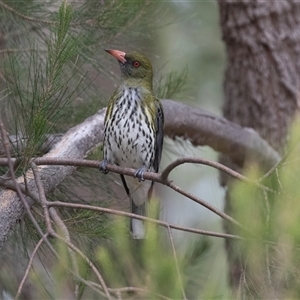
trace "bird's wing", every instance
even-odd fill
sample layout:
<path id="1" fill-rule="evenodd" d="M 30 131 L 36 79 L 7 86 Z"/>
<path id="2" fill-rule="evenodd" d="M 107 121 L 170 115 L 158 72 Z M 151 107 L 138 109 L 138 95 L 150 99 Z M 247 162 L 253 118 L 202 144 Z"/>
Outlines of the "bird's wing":
<path id="1" fill-rule="evenodd" d="M 161 158 L 163 145 L 164 131 L 164 114 L 162 105 L 160 101 L 156 99 L 155 104 L 156 102 L 156 121 L 155 119 L 156 125 L 156 129 L 155 148 L 155 155 L 153 167 L 155 172 L 158 172 Z"/>
<path id="2" fill-rule="evenodd" d="M 155 117 L 156 115 L 155 124 L 155 129 L 156 133 L 155 138 L 155 153 L 153 165 L 154 172 L 158 172 L 161 159 L 162 151 L 163 147 L 164 131 L 164 113 L 163 108 L 161 102 L 157 99 L 155 99 L 155 110 L 156 108 Z M 154 181 L 153 181 L 149 190 L 148 195 L 148 199 L 151 199 L 153 190 Z"/>

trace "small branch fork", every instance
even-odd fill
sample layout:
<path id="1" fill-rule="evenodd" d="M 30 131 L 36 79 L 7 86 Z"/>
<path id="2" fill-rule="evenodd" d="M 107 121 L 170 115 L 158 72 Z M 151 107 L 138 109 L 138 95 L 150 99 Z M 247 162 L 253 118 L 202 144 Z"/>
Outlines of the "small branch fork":
<path id="1" fill-rule="evenodd" d="M 145 293 L 149 291 L 132 287 L 127 287 L 116 289 L 109 288 L 105 282 L 99 271 L 90 259 L 77 247 L 72 242 L 67 228 L 54 207 L 65 207 L 91 210 L 96 211 L 143 220 L 147 221 L 166 228 L 170 239 L 177 271 L 181 285 L 182 295 L 182 299 L 187 299 L 184 290 L 182 281 L 171 229 L 211 236 L 224 238 L 239 239 L 243 239 L 240 236 L 185 227 L 146 217 L 136 215 L 131 213 L 90 205 L 47 200 L 38 165 L 60 165 L 82 167 L 99 168 L 99 161 L 79 159 L 45 158 L 38 158 L 32 159 L 30 163 L 37 189 L 37 194 L 31 191 L 17 181 L 14 170 L 14 165 L 19 162 L 10 156 L 9 145 L 8 139 L 1 118 L 0 125 L 1 136 L 6 154 L 6 158 L 0 158 L 0 166 L 8 166 L 8 171 L 5 176 L 5 180 L 0 180 L 0 185 L 6 188 L 14 190 L 19 196 L 23 204 L 30 219 L 36 228 L 41 238 L 34 249 L 31 255 L 25 272 L 16 295 L 16 300 L 20 297 L 22 289 L 32 266 L 34 258 L 43 243 L 45 243 L 56 257 L 60 257 L 48 239 L 50 236 L 61 241 L 68 247 L 71 260 L 71 267 L 63 262 L 67 270 L 77 282 L 82 282 L 108 299 L 113 299 L 112 293 L 119 299 L 122 299 L 121 293 L 131 290 L 137 293 Z M 256 181 L 251 180 L 244 176 L 218 163 L 202 159 L 194 158 L 179 158 L 166 167 L 160 174 L 158 173 L 144 172 L 144 180 L 151 180 L 167 186 L 210 210 L 225 220 L 247 231 L 244 226 L 231 217 L 205 201 L 185 191 L 173 183 L 169 178 L 169 174 L 178 166 L 185 163 L 196 163 L 210 166 L 222 171 L 235 178 L 246 183 L 254 185 L 266 192 L 274 192 L 267 187 Z M 100 284 L 92 283 L 80 277 L 77 262 L 76 255 L 80 256 L 91 268 Z M 47 232 L 43 232 L 34 216 L 25 197 L 29 197 L 42 207 Z M 130 176 L 134 176 L 136 169 L 124 168 L 114 165 L 108 165 L 106 170 L 117 173 Z M 75 283 L 74 296 L 77 297 L 79 292 L 79 285 Z M 158 298 L 167 299 L 162 295 L 157 295 Z"/>
<path id="2" fill-rule="evenodd" d="M 248 178 L 219 163 L 199 158 L 179 158 L 166 167 L 161 173 L 157 173 L 145 172 L 143 176 L 145 180 L 149 180 L 157 182 L 167 186 L 210 210 L 224 219 L 245 230 L 247 230 L 242 225 L 231 217 L 207 202 L 196 196 L 183 190 L 168 179 L 168 176 L 175 167 L 185 163 L 196 163 L 210 166 L 222 171 L 236 179 L 243 182 L 254 185 L 264 191 L 275 193 L 277 193 L 268 187 L 263 185 L 257 181 Z M 47 158 L 38 158 L 31 160 L 37 165 L 58 165 L 82 167 L 99 168 L 99 161 L 80 159 Z M 136 170 L 131 168 L 126 168 L 115 165 L 107 165 L 107 170 L 119 174 L 130 176 L 134 176 Z M 7 158 L 0 158 L 0 165 L 7 165 Z M 9 188 L 7 183 L 5 187 Z M 15 160 L 11 161 L 15 163 Z"/>

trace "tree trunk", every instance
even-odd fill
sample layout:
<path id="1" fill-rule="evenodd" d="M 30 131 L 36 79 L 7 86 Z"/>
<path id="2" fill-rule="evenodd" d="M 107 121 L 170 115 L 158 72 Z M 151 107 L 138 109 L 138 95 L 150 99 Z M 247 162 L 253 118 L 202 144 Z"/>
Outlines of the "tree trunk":
<path id="1" fill-rule="evenodd" d="M 300 2 L 289 0 L 276 1 L 242 0 L 238 1 L 224 0 L 219 0 L 220 18 L 223 37 L 226 46 L 227 58 L 227 66 L 224 84 L 225 100 L 223 112 L 225 118 L 240 125 L 253 128 L 275 149 L 282 154 L 288 137 L 288 130 L 300 103 L 298 98 L 300 81 Z M 240 283 L 247 281 L 247 272 L 244 267 L 246 263 L 233 252 L 233 245 L 227 242 L 230 267 L 230 279 L 234 288 L 241 288 Z M 236 169 L 242 168 L 244 164 L 234 165 L 229 158 L 223 156 L 220 161 Z M 226 208 L 227 213 L 231 214 L 233 209 L 230 204 L 230 199 L 227 199 Z M 221 179 L 223 185 L 228 184 L 228 179 L 224 175 Z"/>

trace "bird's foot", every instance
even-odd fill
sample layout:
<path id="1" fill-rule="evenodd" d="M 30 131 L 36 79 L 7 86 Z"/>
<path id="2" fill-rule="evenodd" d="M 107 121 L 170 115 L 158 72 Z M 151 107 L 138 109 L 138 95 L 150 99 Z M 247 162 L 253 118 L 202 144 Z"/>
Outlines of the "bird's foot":
<path id="1" fill-rule="evenodd" d="M 134 177 L 137 178 L 138 178 L 139 182 L 146 180 L 143 178 L 143 177 L 145 170 L 146 172 L 146 166 L 145 168 L 144 166 L 140 168 L 135 172 Z"/>
<path id="2" fill-rule="evenodd" d="M 107 174 L 108 172 L 107 168 L 108 162 L 108 160 L 107 159 L 103 159 L 100 163 L 99 165 L 99 169 L 103 174 Z"/>

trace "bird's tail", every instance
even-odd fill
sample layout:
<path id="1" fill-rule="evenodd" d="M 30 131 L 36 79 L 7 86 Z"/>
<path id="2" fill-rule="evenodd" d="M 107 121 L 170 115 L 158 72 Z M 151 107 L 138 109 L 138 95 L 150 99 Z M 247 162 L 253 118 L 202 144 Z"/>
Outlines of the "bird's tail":
<path id="1" fill-rule="evenodd" d="M 130 200 L 131 212 L 138 215 L 145 216 L 147 215 L 147 205 L 152 193 L 153 183 L 149 181 L 140 182 L 134 178 L 121 175 L 122 182 L 124 186 L 126 192 Z M 144 239 L 146 231 L 144 225 L 144 221 L 132 218 L 130 221 L 130 228 L 132 235 L 134 239 Z"/>
<path id="2" fill-rule="evenodd" d="M 145 236 L 145 230 L 144 221 L 132 218 L 130 220 L 130 228 L 132 235 L 133 238 L 136 239 L 143 239 Z M 131 208 L 131 212 L 138 215 L 145 216 L 146 214 L 146 202 L 145 200 L 144 204 L 138 206 L 136 205 L 135 204 L 131 197 L 130 198 Z"/>

